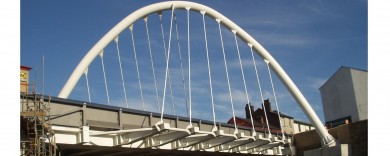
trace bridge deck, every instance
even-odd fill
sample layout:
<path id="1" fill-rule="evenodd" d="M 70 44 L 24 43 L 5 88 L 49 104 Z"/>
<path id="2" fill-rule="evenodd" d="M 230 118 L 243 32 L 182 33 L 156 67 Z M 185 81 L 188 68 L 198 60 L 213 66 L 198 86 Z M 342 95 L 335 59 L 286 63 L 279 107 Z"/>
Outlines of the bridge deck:
<path id="1" fill-rule="evenodd" d="M 71 153 L 78 150 L 80 155 L 92 155 L 96 152 L 108 152 L 115 155 L 134 154 L 140 153 L 143 154 L 150 153 L 151 155 L 165 153 L 170 155 L 173 153 L 162 149 L 176 149 L 178 153 L 186 151 L 191 151 L 203 155 L 200 151 L 213 151 L 242 153 L 266 153 L 261 151 L 275 153 L 275 150 L 284 151 L 289 149 L 281 146 L 289 145 L 289 140 L 292 136 L 287 136 L 288 139 L 283 141 L 278 139 L 275 132 L 270 139 L 266 138 L 265 130 L 258 130 L 256 136 L 251 136 L 251 127 L 238 127 L 238 134 L 234 134 L 234 125 L 219 122 L 213 131 L 213 122 L 211 121 L 196 119 L 192 119 L 192 127 L 188 128 L 189 122 L 189 118 L 164 114 L 163 123 L 159 122 L 161 114 L 157 113 L 117 107 L 66 99 L 50 97 L 50 120 L 51 128 L 55 133 L 55 139 L 59 148 Z M 21 113 L 26 110 L 25 102 L 21 102 Z M 116 153 L 110 152 L 118 148 L 123 152 Z M 48 101 L 49 99 L 46 95 L 43 100 Z M 26 103 L 32 103 L 32 97 L 30 97 L 31 102 Z M 155 151 L 150 149 L 161 149 Z"/>

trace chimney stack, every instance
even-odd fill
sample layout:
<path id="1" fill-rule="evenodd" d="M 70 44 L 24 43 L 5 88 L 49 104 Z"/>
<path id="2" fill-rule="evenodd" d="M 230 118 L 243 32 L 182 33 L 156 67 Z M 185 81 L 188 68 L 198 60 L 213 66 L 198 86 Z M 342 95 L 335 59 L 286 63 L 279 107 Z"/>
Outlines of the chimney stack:
<path id="1" fill-rule="evenodd" d="M 254 112 L 254 106 L 253 106 L 249 103 L 250 104 L 246 104 L 245 110 L 246 114 L 246 119 L 250 119 L 250 114 L 248 105 L 249 106 L 250 106 L 252 116 Z"/>
<path id="2" fill-rule="evenodd" d="M 265 99 L 267 100 L 264 100 L 264 104 L 265 108 L 262 109 L 265 109 L 266 112 L 271 112 L 271 105 L 269 101 L 269 99 Z"/>

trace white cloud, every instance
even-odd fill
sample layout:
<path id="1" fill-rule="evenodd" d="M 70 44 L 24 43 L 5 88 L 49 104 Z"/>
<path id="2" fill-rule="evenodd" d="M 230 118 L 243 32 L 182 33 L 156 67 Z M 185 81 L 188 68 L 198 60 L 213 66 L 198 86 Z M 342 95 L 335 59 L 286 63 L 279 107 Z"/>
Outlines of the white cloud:
<path id="1" fill-rule="evenodd" d="M 309 85 L 307 86 L 314 90 L 318 90 L 327 80 L 328 79 L 313 77 L 309 77 L 307 78 L 306 78 L 308 83 L 305 84 Z"/>

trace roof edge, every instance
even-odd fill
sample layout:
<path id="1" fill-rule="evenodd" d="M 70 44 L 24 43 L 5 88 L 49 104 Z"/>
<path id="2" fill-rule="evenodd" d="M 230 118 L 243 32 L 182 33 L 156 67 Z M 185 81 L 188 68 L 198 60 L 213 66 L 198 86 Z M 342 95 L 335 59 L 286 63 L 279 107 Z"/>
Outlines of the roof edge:
<path id="1" fill-rule="evenodd" d="M 322 84 L 319 88 L 320 91 L 322 87 L 323 88 L 324 85 L 329 82 L 329 80 L 333 78 L 341 69 L 349 69 L 356 70 L 364 72 L 368 72 L 368 70 L 365 70 L 352 67 L 345 66 L 341 66 L 335 71 L 337 72 L 335 72 Z"/>

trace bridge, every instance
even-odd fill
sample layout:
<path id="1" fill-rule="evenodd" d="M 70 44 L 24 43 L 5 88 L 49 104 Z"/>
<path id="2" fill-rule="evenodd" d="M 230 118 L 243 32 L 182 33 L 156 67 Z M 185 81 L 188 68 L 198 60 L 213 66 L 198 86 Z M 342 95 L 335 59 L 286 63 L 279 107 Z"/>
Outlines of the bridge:
<path id="1" fill-rule="evenodd" d="M 238 154 L 243 153 L 281 155 L 290 154 L 291 135 L 285 134 L 281 125 L 281 133 L 272 132 L 266 117 L 266 129 L 256 129 L 252 115 L 250 115 L 251 127 L 237 126 L 235 109 L 240 105 L 257 103 L 264 106 L 264 83 L 260 80 L 266 80 L 270 86 L 272 99 L 276 106 L 278 115 L 280 116 L 273 74 L 286 87 L 315 128 L 322 141 L 323 146 L 334 146 L 334 139 L 326 130 L 308 102 L 281 66 L 263 46 L 235 23 L 217 11 L 201 4 L 183 1 L 167 1 L 146 6 L 130 14 L 116 25 L 97 42 L 84 56 L 73 72 L 57 97 L 30 95 L 21 95 L 21 112 L 27 112 L 48 105 L 51 111 L 42 113 L 42 120 L 54 135 L 47 138 L 46 142 L 53 142 L 67 154 L 78 155 L 93 155 L 100 154 L 123 155 L 131 154 L 136 155 L 184 154 L 205 155 L 204 152 L 230 153 Z M 68 99 L 77 84 L 84 84 L 86 88 L 86 101 L 81 101 Z M 229 115 L 234 119 L 234 124 L 226 124 L 226 121 L 217 121 L 218 113 L 222 112 Z M 197 119 L 193 117 L 195 112 L 209 111 L 213 113 L 208 119 Z M 112 94 L 123 94 L 123 98 L 114 102 Z M 105 97 L 106 104 L 99 102 Z M 100 85 L 101 90 L 91 84 Z M 168 24 L 169 32 L 164 29 Z M 84 82 L 80 81 L 82 77 L 86 78 Z M 134 65 L 131 72 L 129 65 Z M 129 29 L 130 35 L 124 33 Z M 134 60 L 130 59 L 130 51 Z M 115 69 L 113 64 L 120 68 Z M 110 83 L 110 78 L 115 81 Z M 117 77 L 113 78 L 115 72 Z"/>
<path id="2" fill-rule="evenodd" d="M 214 152 L 255 153 L 265 153 L 278 154 L 286 153 L 291 142 L 291 135 L 285 135 L 285 139 L 281 141 L 282 133 L 273 133 L 269 134 L 268 131 L 256 128 L 256 135 L 252 135 L 252 129 L 249 127 L 235 126 L 230 124 L 222 123 L 217 123 L 215 128 L 212 121 L 197 119 L 192 119 L 192 127 L 188 128 L 189 118 L 170 115 L 165 115 L 163 124 L 157 124 L 160 120 L 161 114 L 157 113 L 92 103 L 87 103 L 83 101 L 72 100 L 38 95 L 39 96 L 28 95 L 30 96 L 22 96 L 21 108 L 25 112 L 29 106 L 33 105 L 35 98 L 39 98 L 41 102 L 50 103 L 50 117 L 45 120 L 50 121 L 51 129 L 54 133 L 55 142 L 63 154 L 68 155 L 74 154 L 81 155 L 88 155 L 109 153 L 113 155 L 122 155 L 131 154 L 156 152 L 156 155 L 160 155 L 161 151 L 149 151 L 152 149 L 159 149 L 168 155 L 174 154 L 178 151 L 195 151 L 202 155 L 202 151 Z M 142 148 L 145 150 L 133 150 L 138 148 Z M 106 147 L 116 147 L 112 149 Z M 170 152 L 166 150 L 175 150 Z"/>

